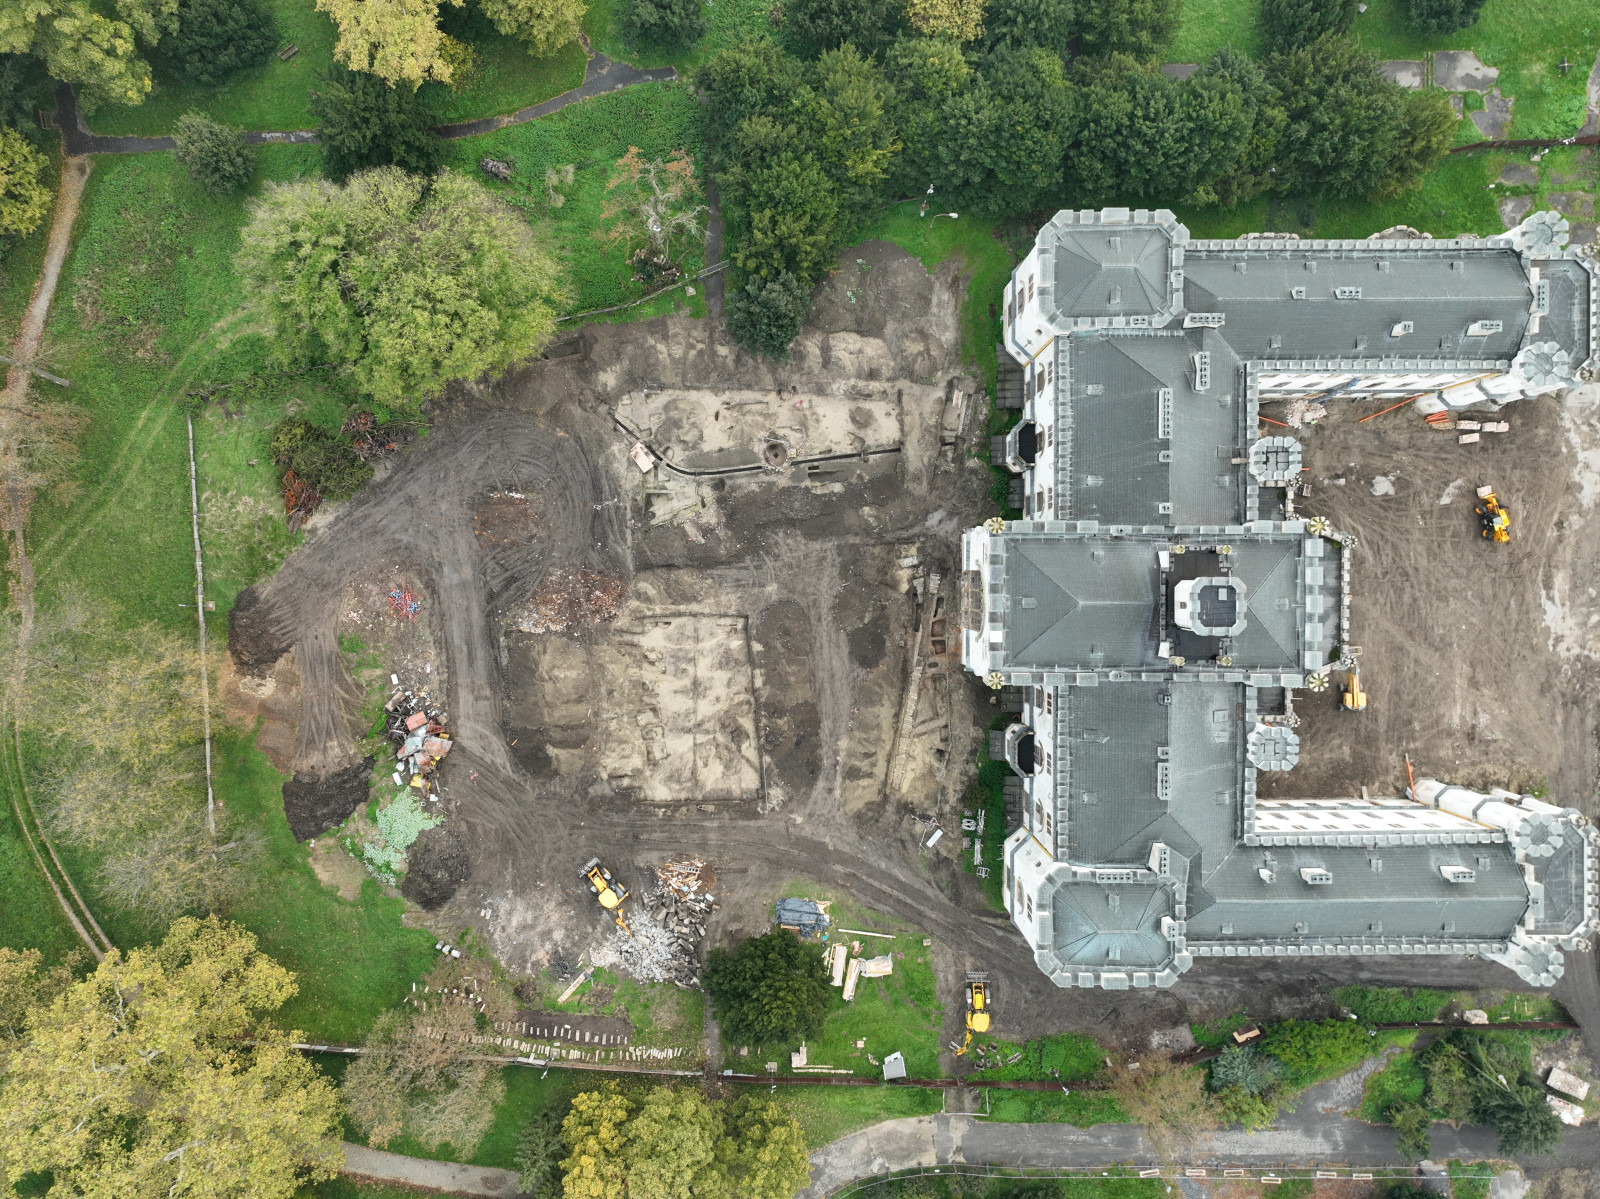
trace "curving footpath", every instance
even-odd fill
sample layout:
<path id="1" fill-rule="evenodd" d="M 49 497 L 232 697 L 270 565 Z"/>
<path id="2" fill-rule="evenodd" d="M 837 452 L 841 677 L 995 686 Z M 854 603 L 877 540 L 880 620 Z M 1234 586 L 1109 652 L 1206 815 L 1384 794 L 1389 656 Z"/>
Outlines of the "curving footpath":
<path id="1" fill-rule="evenodd" d="M 1106 1124 L 1083 1130 L 1067 1124 L 1001 1124 L 967 1115 L 938 1115 L 885 1121 L 819 1149 L 811 1155 L 812 1182 L 801 1194 L 806 1199 L 822 1199 L 853 1180 L 900 1170 L 958 1164 L 1067 1169 L 1105 1167 L 1113 1163 L 1148 1168 L 1173 1166 L 1172 1158 L 1161 1155 L 1137 1125 Z M 1396 1149 L 1396 1134 L 1391 1127 L 1371 1125 L 1342 1114 L 1361 1103 L 1364 1080 L 1383 1063 L 1375 1058 L 1345 1077 L 1311 1088 L 1271 1128 L 1252 1133 L 1229 1129 L 1205 1134 L 1178 1152 L 1178 1167 L 1208 1169 L 1213 1174 L 1227 1166 L 1248 1169 L 1317 1168 L 1347 1172 L 1407 1165 Z M 1498 1158 L 1495 1134 L 1484 1128 L 1432 1126 L 1432 1160 Z M 1571 1132 L 1550 1156 L 1525 1163 L 1537 1166 L 1578 1167 L 1593 1175 L 1600 1170 L 1600 1144 L 1589 1129 Z"/>
<path id="2" fill-rule="evenodd" d="M 474 1196 L 487 1196 L 511 1199 L 519 1194 L 518 1176 L 515 1171 L 414 1158 L 349 1143 L 344 1143 L 345 1160 L 339 1172 L 358 1179 L 397 1184 L 429 1191 Z"/>
<path id="3" fill-rule="evenodd" d="M 551 99 L 509 114 L 438 126 L 432 131 L 444 139 L 456 139 L 474 136 L 541 118 L 580 101 L 638 84 L 673 80 L 679 76 L 673 66 L 642 70 L 594 51 L 588 56 L 584 78 L 579 86 Z M 133 154 L 172 150 L 176 145 L 172 136 L 112 136 L 96 134 L 89 129 L 70 84 L 61 83 L 56 89 L 57 111 L 54 119 L 63 139 L 64 152 L 69 158 L 97 154 Z M 248 144 L 304 144 L 318 141 L 315 131 L 303 130 L 286 132 L 247 132 L 244 136 Z"/>

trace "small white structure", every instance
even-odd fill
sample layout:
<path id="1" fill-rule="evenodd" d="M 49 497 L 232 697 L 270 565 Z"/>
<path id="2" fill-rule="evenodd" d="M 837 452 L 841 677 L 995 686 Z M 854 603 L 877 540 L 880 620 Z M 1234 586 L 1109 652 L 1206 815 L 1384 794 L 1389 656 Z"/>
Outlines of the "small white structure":
<path id="1" fill-rule="evenodd" d="M 1590 1088 L 1590 1084 L 1559 1066 L 1555 1066 L 1551 1069 L 1546 1081 L 1549 1087 L 1580 1101 L 1586 1100 Z"/>
<path id="2" fill-rule="evenodd" d="M 897 1051 L 888 1055 L 882 1062 L 883 1078 L 885 1082 L 906 1078 L 907 1074 L 902 1052 Z"/>

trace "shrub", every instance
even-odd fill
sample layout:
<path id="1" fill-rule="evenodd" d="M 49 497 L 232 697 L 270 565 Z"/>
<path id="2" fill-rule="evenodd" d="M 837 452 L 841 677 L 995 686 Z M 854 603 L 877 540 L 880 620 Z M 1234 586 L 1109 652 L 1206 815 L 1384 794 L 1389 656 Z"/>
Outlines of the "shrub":
<path id="1" fill-rule="evenodd" d="M 46 160 L 17 129 L 0 128 L 0 236 L 8 235 L 25 236 L 39 226 L 50 209 L 51 193 L 41 180 Z"/>
<path id="2" fill-rule="evenodd" d="M 1428 1157 L 1431 1152 L 1430 1132 L 1432 1117 L 1424 1105 L 1402 1101 L 1389 1108 L 1385 1118 L 1398 1132 L 1397 1149 L 1407 1160 L 1418 1161 Z"/>
<path id="3" fill-rule="evenodd" d="M 297 418 L 288 418 L 281 422 L 272 432 L 269 447 L 274 460 L 279 466 L 293 471 L 327 499 L 343 499 L 353 495 L 372 474 L 372 467 L 361 460 L 350 446 L 341 440 L 339 435 Z"/>
<path id="4" fill-rule="evenodd" d="M 1211 1088 L 1219 1092 L 1229 1088 L 1238 1088 L 1252 1095 L 1259 1096 L 1276 1085 L 1283 1076 L 1283 1067 L 1279 1061 L 1258 1051 L 1252 1046 L 1234 1046 L 1225 1049 L 1211 1064 L 1210 1075 Z"/>
<path id="5" fill-rule="evenodd" d="M 742 289 L 733 292 L 727 299 L 727 324 L 740 344 L 754 351 L 776 357 L 784 355 L 797 335 L 810 305 L 810 291 L 791 273 L 784 271 L 770 280 L 750 279 Z"/>
<path id="6" fill-rule="evenodd" d="M 1457 32 L 1470 26 L 1477 21 L 1485 0 L 1409 0 L 1408 10 L 1411 22 L 1420 32 L 1439 35 Z"/>
<path id="7" fill-rule="evenodd" d="M 1362 1021 L 1370 1023 L 1392 1023 L 1429 1022 L 1437 1019 L 1440 1011 L 1451 998 L 1451 992 L 1421 988 L 1392 988 L 1352 985 L 1339 988 L 1332 993 L 1334 1001 L 1352 1012 Z"/>
<path id="8" fill-rule="evenodd" d="M 258 0 L 179 0 L 176 30 L 163 38 L 160 44 L 160 56 L 188 82 L 212 87 L 239 69 L 266 62 L 279 42 L 279 34 L 271 15 Z"/>
<path id="9" fill-rule="evenodd" d="M 821 948 L 780 929 L 747 940 L 731 951 L 718 948 L 711 951 L 703 977 L 706 992 L 716 1008 L 725 1034 L 733 1041 L 763 1044 L 791 1040 L 819 1033 L 831 996 Z"/>
<path id="10" fill-rule="evenodd" d="M 1217 1114 L 1224 1124 L 1236 1125 L 1248 1131 L 1255 1131 L 1269 1126 L 1278 1114 L 1277 1104 L 1268 1099 L 1237 1086 L 1231 1086 L 1216 1092 L 1215 1099 Z"/>
<path id="11" fill-rule="evenodd" d="M 1297 1085 L 1307 1084 L 1325 1075 L 1357 1064 L 1369 1053 L 1370 1041 L 1368 1030 L 1353 1021 L 1324 1021 L 1320 1022 L 1289 1020 L 1266 1028 L 1262 1041 L 1261 1049 L 1281 1063 L 1289 1081 Z"/>
<path id="12" fill-rule="evenodd" d="M 673 47 L 688 47 L 703 35 L 706 25 L 700 0 L 626 0 L 620 21 L 624 37 L 632 44 L 652 44 Z"/>
<path id="13" fill-rule="evenodd" d="M 225 194 L 236 190 L 248 181 L 253 170 L 253 156 L 244 141 L 242 131 L 216 121 L 201 113 L 191 111 L 180 117 L 175 132 L 175 160 L 184 167 L 193 179 L 212 192 Z"/>

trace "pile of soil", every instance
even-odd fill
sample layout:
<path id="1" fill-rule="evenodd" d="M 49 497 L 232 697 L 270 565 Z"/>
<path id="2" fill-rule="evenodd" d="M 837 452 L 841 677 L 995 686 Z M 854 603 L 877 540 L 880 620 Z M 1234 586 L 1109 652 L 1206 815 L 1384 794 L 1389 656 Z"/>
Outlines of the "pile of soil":
<path id="1" fill-rule="evenodd" d="M 407 852 L 407 871 L 401 885 L 401 892 L 409 900 L 429 911 L 437 910 L 446 904 L 468 878 L 471 868 L 468 843 L 449 824 L 423 830 Z"/>
<path id="2" fill-rule="evenodd" d="M 532 633 L 555 632 L 587 627 L 614 619 L 620 610 L 624 596 L 624 584 L 621 578 L 595 570 L 566 568 L 555 572 L 538 587 L 529 603 L 514 616 L 514 628 Z"/>
<path id="3" fill-rule="evenodd" d="M 376 759 L 369 756 L 363 762 L 320 776 L 309 773 L 297 773 L 283 787 L 285 813 L 292 832 L 297 840 L 303 841 L 338 826 L 368 797 L 370 775 Z"/>
<path id="4" fill-rule="evenodd" d="M 518 491 L 496 491 L 485 497 L 474 509 L 474 531 L 481 545 L 486 548 L 509 545 L 528 545 L 535 539 L 538 531 L 537 522 L 542 510 L 541 498 Z"/>
<path id="5" fill-rule="evenodd" d="M 235 663 L 247 674 L 260 674 L 275 663 L 290 647 L 290 642 L 276 627 L 255 586 L 248 586 L 239 593 L 228 619 L 228 649 Z"/>

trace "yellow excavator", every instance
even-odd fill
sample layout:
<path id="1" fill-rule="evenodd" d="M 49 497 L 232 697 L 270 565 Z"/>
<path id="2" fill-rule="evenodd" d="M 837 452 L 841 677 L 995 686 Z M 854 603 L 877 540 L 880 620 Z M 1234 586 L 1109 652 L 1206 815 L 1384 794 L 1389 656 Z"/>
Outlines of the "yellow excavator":
<path id="1" fill-rule="evenodd" d="M 1344 710 L 1352 712 L 1364 711 L 1367 707 L 1368 695 L 1361 687 L 1359 669 L 1353 668 L 1348 671 L 1345 685 L 1341 693 L 1341 705 Z"/>
<path id="2" fill-rule="evenodd" d="M 1480 504 L 1474 509 L 1480 520 L 1480 535 L 1486 540 L 1499 544 L 1507 544 L 1510 540 L 1510 520 L 1508 512 L 1500 503 L 1496 494 L 1491 486 L 1480 486 L 1476 492 Z"/>
<path id="3" fill-rule="evenodd" d="M 956 1056 L 963 1056 L 969 1049 L 975 1034 L 988 1032 L 990 1025 L 990 1018 L 987 973 L 969 973 L 966 988 L 966 1033 L 961 1047 L 954 1052 Z"/>
<path id="4" fill-rule="evenodd" d="M 621 905 L 630 894 L 622 884 L 614 881 L 610 872 L 600 864 L 599 858 L 592 858 L 579 872 L 587 880 L 602 909 L 614 915 L 617 926 L 632 936 L 631 930 L 626 923 L 621 911 Z"/>

